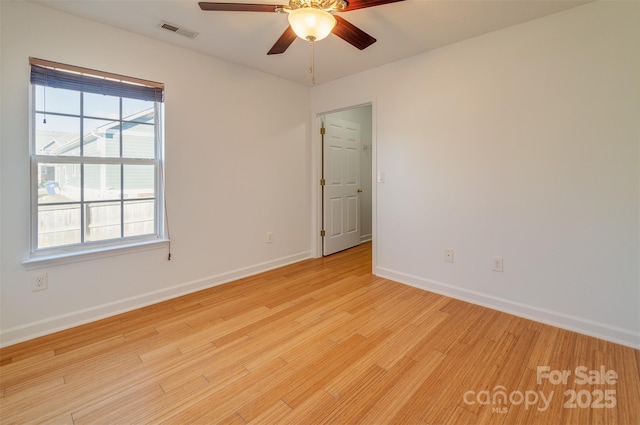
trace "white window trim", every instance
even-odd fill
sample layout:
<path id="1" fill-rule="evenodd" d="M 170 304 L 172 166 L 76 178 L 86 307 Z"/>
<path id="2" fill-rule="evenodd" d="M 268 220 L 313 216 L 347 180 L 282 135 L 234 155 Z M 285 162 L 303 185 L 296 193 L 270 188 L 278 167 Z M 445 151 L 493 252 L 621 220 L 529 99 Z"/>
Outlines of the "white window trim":
<path id="1" fill-rule="evenodd" d="M 116 245 L 108 247 L 103 246 L 92 249 L 85 249 L 81 251 L 74 251 L 72 252 L 33 256 L 22 263 L 26 270 L 32 270 L 75 263 L 79 262 L 88 261 L 116 256 L 147 251 L 168 249 L 170 243 L 169 239 L 159 239 L 142 241 L 125 245 Z"/>
<path id="2" fill-rule="evenodd" d="M 156 120 L 154 125 L 156 133 L 156 158 L 143 161 L 156 164 L 156 201 L 155 224 L 156 230 L 154 234 L 125 238 L 46 248 L 37 249 L 38 231 L 37 169 L 38 159 L 52 160 L 56 158 L 53 162 L 77 162 L 78 158 L 52 157 L 37 155 L 35 151 L 35 114 L 36 108 L 34 84 L 29 84 L 29 140 L 30 162 L 30 219 L 29 258 L 22 262 L 25 269 L 29 270 L 103 258 L 131 253 L 170 248 L 170 243 L 166 223 L 164 189 L 164 108 L 162 103 L 156 102 Z M 123 158 L 96 158 L 89 157 L 81 159 L 86 163 L 96 162 L 107 163 L 113 161 L 121 163 Z M 87 70 L 81 67 L 76 70 Z M 32 57 L 32 63 L 36 63 Z M 159 82 L 153 84 L 159 86 Z M 57 63 L 53 62 L 44 65 Z"/>

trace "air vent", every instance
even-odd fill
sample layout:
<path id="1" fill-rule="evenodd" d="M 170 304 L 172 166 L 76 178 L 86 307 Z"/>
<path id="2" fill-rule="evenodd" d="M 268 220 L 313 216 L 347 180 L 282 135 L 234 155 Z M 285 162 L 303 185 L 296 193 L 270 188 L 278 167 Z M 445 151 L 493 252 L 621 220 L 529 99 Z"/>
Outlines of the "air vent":
<path id="1" fill-rule="evenodd" d="M 180 26 L 165 21 L 161 21 L 159 25 L 160 28 L 167 30 L 191 39 L 195 38 L 199 33 L 194 31 L 188 30 L 184 28 L 178 27 Z"/>

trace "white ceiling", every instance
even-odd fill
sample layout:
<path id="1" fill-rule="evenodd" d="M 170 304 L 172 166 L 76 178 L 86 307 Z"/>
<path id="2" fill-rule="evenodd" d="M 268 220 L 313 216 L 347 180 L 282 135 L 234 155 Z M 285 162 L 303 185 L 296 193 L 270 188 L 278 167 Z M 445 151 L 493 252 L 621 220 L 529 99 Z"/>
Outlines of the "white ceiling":
<path id="1" fill-rule="evenodd" d="M 377 39 L 376 43 L 361 51 L 334 35 L 316 43 L 315 50 L 317 83 L 326 82 L 502 28 L 531 20 L 577 6 L 587 1 L 578 0 L 407 0 L 402 2 L 341 13 L 342 17 Z M 297 38 L 284 54 L 267 56 L 267 52 L 288 26 L 286 14 L 251 12 L 205 12 L 200 9 L 197 0 L 41 0 L 35 2 L 43 5 L 229 61 L 265 72 L 306 85 L 312 85 L 308 70 L 310 49 L 305 41 Z M 193 40 L 159 28 L 159 23 L 163 20 L 200 34 Z M 228 2 L 245 3 L 286 4 L 287 0 L 222 0 Z"/>

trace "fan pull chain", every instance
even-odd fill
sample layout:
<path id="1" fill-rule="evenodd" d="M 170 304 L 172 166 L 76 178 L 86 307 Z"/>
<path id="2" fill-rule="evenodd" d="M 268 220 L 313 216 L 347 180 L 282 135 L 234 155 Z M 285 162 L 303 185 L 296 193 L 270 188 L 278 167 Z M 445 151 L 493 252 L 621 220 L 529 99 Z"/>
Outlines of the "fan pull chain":
<path id="1" fill-rule="evenodd" d="M 48 74 L 45 73 L 45 84 L 43 87 L 43 124 L 45 124 L 47 123 L 46 114 L 46 94 L 47 82 L 47 78 Z"/>
<path id="2" fill-rule="evenodd" d="M 316 83 L 315 75 L 314 52 L 314 45 L 315 38 L 313 37 L 309 37 L 308 40 L 309 40 L 310 54 L 310 60 L 309 73 L 311 73 L 312 79 L 312 84 L 315 85 Z"/>

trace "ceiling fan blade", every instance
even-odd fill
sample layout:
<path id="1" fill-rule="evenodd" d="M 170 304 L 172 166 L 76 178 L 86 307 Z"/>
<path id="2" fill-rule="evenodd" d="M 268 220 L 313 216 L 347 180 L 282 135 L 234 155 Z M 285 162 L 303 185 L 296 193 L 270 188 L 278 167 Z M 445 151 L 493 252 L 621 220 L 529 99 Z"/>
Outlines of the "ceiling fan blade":
<path id="1" fill-rule="evenodd" d="M 199 2 L 198 4 L 203 11 L 236 11 L 259 12 L 275 12 L 277 7 L 281 9 L 282 5 L 252 4 L 240 3 L 229 3 L 207 2 Z"/>
<path id="2" fill-rule="evenodd" d="M 377 41 L 376 39 L 339 16 L 335 16 L 337 23 L 332 32 L 339 37 L 361 50 L 365 49 Z"/>
<path id="3" fill-rule="evenodd" d="M 350 11 L 365 8 L 377 6 L 401 1 L 405 0 L 348 0 L 348 6 L 342 11 Z"/>
<path id="4" fill-rule="evenodd" d="M 284 53 L 287 49 L 293 42 L 297 36 L 290 25 L 272 47 L 267 55 L 279 54 Z"/>

